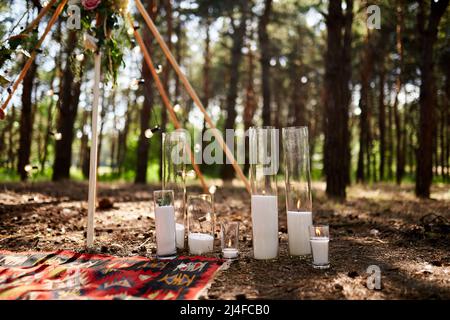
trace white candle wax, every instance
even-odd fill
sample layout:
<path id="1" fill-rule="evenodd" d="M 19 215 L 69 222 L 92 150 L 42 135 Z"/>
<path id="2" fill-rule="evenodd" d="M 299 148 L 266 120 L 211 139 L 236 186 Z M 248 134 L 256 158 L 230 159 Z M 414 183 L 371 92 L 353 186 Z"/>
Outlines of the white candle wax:
<path id="1" fill-rule="evenodd" d="M 252 219 L 253 239 L 254 259 L 272 259 L 277 257 L 278 253 L 278 215 L 277 196 L 267 195 L 251 195 L 251 213 Z"/>
<path id="2" fill-rule="evenodd" d="M 185 228 L 183 224 L 177 223 L 176 224 L 176 247 L 179 249 L 184 249 L 185 239 Z"/>
<path id="3" fill-rule="evenodd" d="M 228 259 L 232 259 L 237 257 L 238 255 L 238 250 L 235 248 L 226 248 L 222 250 L 223 256 L 224 258 Z"/>
<path id="4" fill-rule="evenodd" d="M 309 232 L 309 228 L 312 224 L 312 213 L 308 212 L 288 211 L 287 214 L 288 238 L 289 250 L 290 255 L 307 255 L 311 253 L 310 237 Z"/>
<path id="5" fill-rule="evenodd" d="M 213 250 L 214 237 L 212 235 L 204 233 L 189 233 L 188 240 L 189 250 L 191 254 L 201 255 L 201 254 L 214 251 Z"/>
<path id="6" fill-rule="evenodd" d="M 316 265 L 327 265 L 329 262 L 328 258 L 329 238 L 325 237 L 312 237 L 310 241 L 311 243 L 313 258 L 313 263 Z"/>
<path id="7" fill-rule="evenodd" d="M 155 225 L 156 233 L 157 251 L 157 255 L 160 256 L 170 255 L 176 253 L 175 228 L 175 212 L 173 206 L 160 206 L 155 208 Z"/>

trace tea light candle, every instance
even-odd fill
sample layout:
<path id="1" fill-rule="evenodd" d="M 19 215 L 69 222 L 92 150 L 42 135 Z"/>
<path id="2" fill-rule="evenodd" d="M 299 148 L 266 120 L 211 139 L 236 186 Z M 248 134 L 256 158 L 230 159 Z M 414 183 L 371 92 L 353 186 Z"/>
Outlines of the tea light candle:
<path id="1" fill-rule="evenodd" d="M 238 256 L 238 249 L 232 248 L 226 248 L 222 250 L 223 256 L 226 259 L 230 259 L 237 258 Z"/>
<path id="2" fill-rule="evenodd" d="M 253 239 L 254 259 L 273 259 L 277 257 L 278 253 L 278 215 L 277 196 L 271 195 L 251 195 L 251 213 L 252 217 Z"/>
<path id="3" fill-rule="evenodd" d="M 311 254 L 311 248 L 310 241 L 309 228 L 312 224 L 312 212 L 287 211 L 288 238 L 289 250 L 290 255 L 306 255 Z"/>
<path id="4" fill-rule="evenodd" d="M 177 223 L 176 224 L 176 247 L 179 249 L 184 249 L 185 241 L 185 228 L 183 224 Z"/>
<path id="5" fill-rule="evenodd" d="M 214 251 L 213 250 L 214 237 L 210 234 L 202 233 L 190 233 L 188 237 L 188 240 L 189 250 L 191 254 L 201 255 L 201 254 Z"/>
<path id="6" fill-rule="evenodd" d="M 175 226 L 175 211 L 173 206 L 160 206 L 155 208 L 155 228 L 156 232 L 157 252 L 157 256 L 163 256 L 170 255 L 176 253 Z"/>

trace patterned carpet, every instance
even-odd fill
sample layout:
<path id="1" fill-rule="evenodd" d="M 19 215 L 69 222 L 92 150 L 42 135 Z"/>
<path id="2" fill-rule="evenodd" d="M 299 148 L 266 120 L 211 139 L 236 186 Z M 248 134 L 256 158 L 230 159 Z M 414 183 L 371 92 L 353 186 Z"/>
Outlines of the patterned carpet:
<path id="1" fill-rule="evenodd" d="M 0 250 L 0 299 L 30 299 L 34 300 L 81 299 L 147 299 L 156 300 L 197 299 L 212 280 L 223 264 L 222 260 L 213 258 L 197 257 L 182 257 L 172 260 L 159 260 L 142 257 L 116 257 L 104 255 L 90 254 L 67 251 L 45 252 L 12 252 Z"/>

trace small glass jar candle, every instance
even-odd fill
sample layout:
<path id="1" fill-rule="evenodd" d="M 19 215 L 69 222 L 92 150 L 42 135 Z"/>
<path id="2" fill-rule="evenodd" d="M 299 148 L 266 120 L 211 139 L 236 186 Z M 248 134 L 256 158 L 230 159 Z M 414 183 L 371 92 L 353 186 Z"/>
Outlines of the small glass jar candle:
<path id="1" fill-rule="evenodd" d="M 161 259 L 171 259 L 176 257 L 175 213 L 174 204 L 174 194 L 172 190 L 159 190 L 154 192 L 155 220 L 156 241 L 157 249 L 157 257 Z"/>
<path id="2" fill-rule="evenodd" d="M 310 240 L 313 259 L 313 267 L 317 269 L 326 269 L 330 267 L 329 258 L 329 225 L 314 225 L 310 227 Z"/>
<path id="3" fill-rule="evenodd" d="M 239 253 L 238 247 L 239 237 L 239 222 L 234 222 L 222 221 L 221 224 L 221 244 L 223 257 L 226 259 L 234 259 L 238 257 Z"/>
<path id="4" fill-rule="evenodd" d="M 214 218 L 211 195 L 207 194 L 201 194 L 199 195 L 189 195 L 187 199 L 188 231 L 189 230 L 188 239 L 189 253 L 196 255 L 200 255 L 211 252 L 213 251 L 214 241 Z"/>

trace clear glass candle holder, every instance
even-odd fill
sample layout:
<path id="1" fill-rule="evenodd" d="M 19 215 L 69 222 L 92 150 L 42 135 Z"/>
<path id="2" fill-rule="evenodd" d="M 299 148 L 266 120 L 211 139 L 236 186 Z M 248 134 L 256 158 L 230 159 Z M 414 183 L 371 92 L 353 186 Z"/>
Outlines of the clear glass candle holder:
<path id="1" fill-rule="evenodd" d="M 213 251 L 214 243 L 214 212 L 212 206 L 211 194 L 201 194 L 199 195 L 188 195 L 187 201 L 188 231 L 189 229 L 188 239 L 189 253 L 196 255 L 200 255 L 211 252 Z"/>
<path id="2" fill-rule="evenodd" d="M 278 203 L 276 179 L 279 167 L 279 138 L 278 129 L 271 127 L 253 127 L 249 129 L 249 146 L 251 197 L 251 210 L 253 237 L 253 246 L 254 258 L 264 260 L 277 258 L 278 254 Z"/>
<path id="3" fill-rule="evenodd" d="M 329 258 L 329 225 L 314 225 L 310 227 L 310 241 L 313 259 L 313 267 L 317 269 L 326 269 L 330 267 Z"/>
<path id="4" fill-rule="evenodd" d="M 221 240 L 222 254 L 225 259 L 236 259 L 239 254 L 239 247 L 238 249 L 239 241 L 239 222 L 222 221 L 221 224 Z"/>
<path id="5" fill-rule="evenodd" d="M 161 259 L 171 259 L 176 257 L 176 245 L 175 222 L 174 195 L 173 190 L 158 190 L 154 192 L 155 220 L 156 243 L 157 247 L 157 257 Z"/>
<path id="6" fill-rule="evenodd" d="M 176 245 L 178 249 L 184 249 L 185 245 L 186 205 L 186 178 L 187 174 L 186 164 L 188 160 L 189 137 L 187 132 L 182 130 L 178 130 L 171 132 L 162 134 L 162 190 L 173 190 L 174 194 L 174 203 L 176 226 Z"/>
<path id="7" fill-rule="evenodd" d="M 309 232 L 309 228 L 312 224 L 312 202 L 311 185 L 310 162 L 308 135 L 308 127 L 289 127 L 282 129 L 282 136 L 283 154 L 285 170 L 285 179 L 286 201 L 288 235 L 289 253 L 292 256 L 303 256 L 311 254 L 311 249 Z"/>

